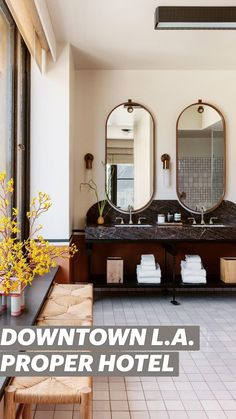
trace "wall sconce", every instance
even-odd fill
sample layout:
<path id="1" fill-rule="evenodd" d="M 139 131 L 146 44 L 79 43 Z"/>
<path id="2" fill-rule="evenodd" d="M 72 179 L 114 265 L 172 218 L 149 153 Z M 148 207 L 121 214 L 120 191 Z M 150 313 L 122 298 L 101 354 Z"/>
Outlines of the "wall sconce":
<path id="1" fill-rule="evenodd" d="M 124 103 L 124 108 L 126 108 L 128 113 L 132 113 L 134 108 L 140 108 L 141 106 L 141 105 L 135 102 L 132 102 L 132 99 L 128 99 L 128 100 L 129 101 Z"/>
<path id="2" fill-rule="evenodd" d="M 163 164 L 163 186 L 168 187 L 170 186 L 170 156 L 168 154 L 164 154 L 161 156 L 161 160 Z"/>
<path id="3" fill-rule="evenodd" d="M 85 162 L 86 164 L 86 168 L 87 170 L 91 170 L 92 168 L 92 163 L 94 159 L 94 157 L 91 153 L 87 153 L 84 157 Z"/>
<path id="4" fill-rule="evenodd" d="M 198 113 L 202 114 L 204 111 L 204 107 L 202 105 L 202 100 L 200 99 L 199 98 L 198 103 L 201 105 L 197 107 L 199 108 L 197 109 Z"/>

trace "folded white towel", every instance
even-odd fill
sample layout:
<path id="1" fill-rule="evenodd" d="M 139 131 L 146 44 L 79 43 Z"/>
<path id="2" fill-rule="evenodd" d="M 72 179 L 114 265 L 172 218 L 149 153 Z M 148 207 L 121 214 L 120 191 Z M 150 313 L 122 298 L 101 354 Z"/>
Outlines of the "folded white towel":
<path id="1" fill-rule="evenodd" d="M 141 260 L 141 265 L 146 266 L 155 266 L 155 260 Z"/>
<path id="2" fill-rule="evenodd" d="M 181 261 L 181 267 L 190 269 L 195 270 L 203 268 L 203 266 L 201 262 L 193 262 L 185 261 Z"/>
<path id="3" fill-rule="evenodd" d="M 198 255 L 185 255 L 185 260 L 191 262 L 189 261 L 194 262 L 201 262 L 201 257 Z"/>
<path id="4" fill-rule="evenodd" d="M 191 281 L 187 279 L 182 279 L 182 283 L 185 284 L 197 284 L 195 285 L 202 284 L 206 284 L 206 279 L 200 279 L 197 281 L 198 280 L 192 281 Z"/>
<path id="5" fill-rule="evenodd" d="M 161 273 L 156 271 L 156 272 L 151 273 L 151 272 L 147 275 L 146 275 L 142 273 L 137 272 L 137 275 L 141 278 L 145 278 L 143 279 L 152 277 L 155 278 L 161 278 Z"/>
<path id="6" fill-rule="evenodd" d="M 188 276 L 194 278 L 198 277 L 202 277 L 204 278 L 206 277 L 206 273 L 205 269 L 204 269 L 197 271 L 185 270 L 187 269 L 183 270 L 181 270 L 181 275 L 184 276 Z"/>
<path id="7" fill-rule="evenodd" d="M 141 260 L 155 260 L 154 255 L 152 254 L 143 254 L 145 255 L 141 255 Z"/>
<path id="8" fill-rule="evenodd" d="M 192 278 L 194 277 L 187 275 L 182 275 L 182 279 L 183 283 L 196 284 L 206 283 L 206 278 L 201 276 Z"/>
<path id="9" fill-rule="evenodd" d="M 181 273 L 186 274 L 188 274 L 194 276 L 202 275 L 206 275 L 206 271 L 200 263 L 200 266 L 198 267 L 192 268 L 191 266 L 189 269 L 189 265 L 185 261 L 181 261 Z"/>
<path id="10" fill-rule="evenodd" d="M 143 278 L 148 277 L 161 277 L 161 271 L 159 265 L 157 264 L 156 268 L 147 270 L 143 270 L 141 265 L 137 265 L 137 274 L 139 274 L 141 278 L 142 276 Z"/>
<path id="11" fill-rule="evenodd" d="M 155 269 L 156 269 L 156 267 L 155 263 L 153 263 L 149 265 L 144 265 L 141 261 L 141 264 L 140 265 L 143 271 L 149 271 Z"/>
<path id="12" fill-rule="evenodd" d="M 139 283 L 149 284 L 153 283 L 154 284 L 160 284 L 161 280 L 160 278 L 151 277 L 147 278 L 141 278 L 138 276 L 137 275 L 137 279 Z"/>
<path id="13" fill-rule="evenodd" d="M 139 265 L 140 269 L 146 269 L 144 270 L 151 269 L 150 267 L 153 266 L 155 270 L 156 269 L 160 269 L 160 265 L 157 263 L 152 264 L 154 265 L 143 265 L 141 260 L 141 263 L 137 265 L 138 267 Z"/>

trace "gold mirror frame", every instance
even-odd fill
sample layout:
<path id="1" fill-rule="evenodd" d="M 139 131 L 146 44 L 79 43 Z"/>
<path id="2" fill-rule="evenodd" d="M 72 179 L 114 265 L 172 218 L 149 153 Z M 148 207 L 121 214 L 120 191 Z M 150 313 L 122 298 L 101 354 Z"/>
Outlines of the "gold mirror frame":
<path id="1" fill-rule="evenodd" d="M 152 161 L 153 167 L 153 191 L 149 201 L 142 207 L 138 209 L 134 209 L 132 210 L 132 214 L 141 212 L 147 208 L 149 207 L 153 200 L 155 192 L 155 187 L 156 183 L 155 176 L 156 172 L 155 163 L 155 147 L 156 149 L 155 140 L 155 123 L 154 118 L 151 112 L 143 105 L 139 103 L 135 102 L 134 102 L 130 99 L 129 98 L 127 102 L 123 102 L 113 108 L 109 113 L 106 119 L 105 126 L 105 192 L 107 189 L 107 177 L 106 173 L 107 157 L 107 138 L 108 132 L 107 134 L 108 121 L 110 116 L 114 110 L 121 106 L 123 106 L 127 108 L 132 107 L 139 107 L 147 111 L 151 117 L 151 118 L 153 125 L 153 157 Z M 129 214 L 129 211 L 118 208 L 110 199 L 107 199 L 109 204 L 116 210 L 124 214 Z"/>
<path id="2" fill-rule="evenodd" d="M 201 212 L 196 210 L 191 209 L 184 204 L 181 200 L 181 195 L 178 188 L 179 182 L 178 159 L 179 155 L 178 150 L 178 129 L 179 121 L 184 112 L 188 109 L 193 106 L 199 105 L 200 106 L 208 106 L 214 109 L 220 116 L 222 120 L 223 125 L 224 137 L 224 163 L 223 174 L 224 178 L 223 187 L 223 192 L 218 202 L 212 207 L 203 212 L 208 213 L 213 211 L 214 210 L 218 207 L 219 207 L 223 200 L 226 192 L 226 126 L 225 119 L 223 115 L 219 109 L 210 103 L 204 102 L 200 99 L 196 102 L 188 106 L 180 113 L 176 123 L 176 192 L 178 199 L 178 200 L 182 207 L 186 209 L 189 212 L 195 214 L 201 214 Z"/>

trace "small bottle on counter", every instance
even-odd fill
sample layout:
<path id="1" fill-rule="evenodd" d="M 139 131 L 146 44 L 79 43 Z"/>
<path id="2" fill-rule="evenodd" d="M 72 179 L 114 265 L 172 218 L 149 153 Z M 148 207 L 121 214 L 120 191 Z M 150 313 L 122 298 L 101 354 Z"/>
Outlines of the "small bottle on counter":
<path id="1" fill-rule="evenodd" d="M 158 214 L 157 217 L 157 222 L 158 224 L 162 224 L 165 223 L 165 214 Z"/>
<path id="2" fill-rule="evenodd" d="M 175 214 L 174 212 L 174 221 L 177 222 L 181 222 L 181 213 L 176 212 Z"/>
<path id="3" fill-rule="evenodd" d="M 167 216 L 167 220 L 170 224 L 171 221 L 172 223 L 174 218 L 173 214 L 172 214 L 168 212 Z"/>

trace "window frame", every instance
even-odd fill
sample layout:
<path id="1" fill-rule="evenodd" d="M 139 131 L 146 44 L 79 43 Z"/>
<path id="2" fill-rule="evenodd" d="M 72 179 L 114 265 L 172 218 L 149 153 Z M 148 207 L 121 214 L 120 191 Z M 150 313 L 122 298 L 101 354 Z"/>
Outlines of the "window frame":
<path id="1" fill-rule="evenodd" d="M 12 202 L 12 206 L 18 208 L 19 212 L 18 220 L 21 231 L 18 239 L 23 239 L 27 237 L 29 228 L 26 213 L 29 207 L 30 195 L 30 54 L 20 34 L 9 10 L 4 0 L 0 0 L 0 10 L 3 15 L 9 27 L 9 35 L 8 39 L 9 43 L 8 64 L 9 72 L 7 82 L 7 93 L 8 97 L 7 118 L 8 136 L 6 140 L 7 154 L 6 170 L 8 178 L 13 178 L 15 187 Z"/>

